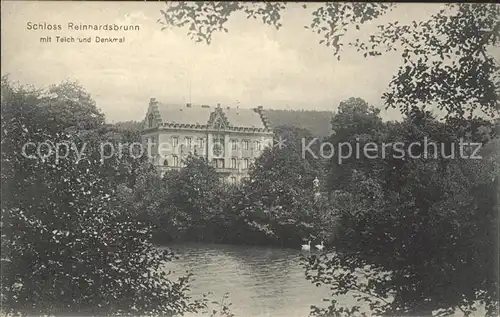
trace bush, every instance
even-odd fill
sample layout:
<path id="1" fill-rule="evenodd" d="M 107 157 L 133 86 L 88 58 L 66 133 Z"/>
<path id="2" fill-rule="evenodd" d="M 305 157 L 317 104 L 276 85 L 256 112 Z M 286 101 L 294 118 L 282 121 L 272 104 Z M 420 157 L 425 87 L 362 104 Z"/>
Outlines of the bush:
<path id="1" fill-rule="evenodd" d="M 348 311 L 333 300 L 328 308 L 317 308 L 313 311 L 315 316 L 333 315 L 340 316 L 358 314 L 363 304 L 376 314 L 428 316 L 433 313 L 448 314 L 457 309 L 462 310 L 466 316 L 474 311 L 478 303 L 485 305 L 487 314 L 493 316 L 498 313 L 498 258 L 493 257 L 498 251 L 498 155 L 491 152 L 481 160 L 456 157 L 452 159 L 412 158 L 395 159 L 390 156 L 369 161 L 359 160 L 350 162 L 331 193 L 338 215 L 339 230 L 335 242 L 336 256 L 326 255 L 309 257 L 305 263 L 307 277 L 315 283 L 326 284 L 331 287 L 333 296 L 348 294 L 359 295 L 360 305 L 353 305 Z M 401 141 L 407 144 L 414 141 L 421 141 L 425 135 L 431 141 L 443 141 L 443 147 L 449 150 L 451 146 L 458 146 L 458 136 L 455 129 L 450 129 L 432 118 L 424 117 L 417 121 L 409 119 L 402 123 L 389 125 L 384 141 Z"/>
<path id="2" fill-rule="evenodd" d="M 116 190 L 122 165 L 119 159 L 101 164 L 97 146 L 100 140 L 94 132 L 83 133 L 78 129 L 72 134 L 65 133 L 69 127 L 55 126 L 50 120 L 51 109 L 46 107 L 39 92 L 22 88 L 15 88 L 3 78 L 2 83 L 2 216 L 2 309 L 7 313 L 66 315 L 70 313 L 100 315 L 120 314 L 139 315 L 170 315 L 197 310 L 207 306 L 203 300 L 193 301 L 187 296 L 189 275 L 175 281 L 169 280 L 165 265 L 174 258 L 172 253 L 155 248 L 151 243 L 151 228 L 135 219 L 122 208 L 123 203 L 117 200 Z M 22 146 L 28 142 L 42 142 L 47 140 L 53 143 L 73 142 L 76 146 L 69 149 L 68 158 L 57 161 L 54 155 L 45 157 L 27 158 L 21 155 Z M 83 142 L 87 143 L 86 156 L 77 162 L 77 150 L 82 148 Z M 59 112 L 64 104 L 61 100 L 58 108 Z"/>

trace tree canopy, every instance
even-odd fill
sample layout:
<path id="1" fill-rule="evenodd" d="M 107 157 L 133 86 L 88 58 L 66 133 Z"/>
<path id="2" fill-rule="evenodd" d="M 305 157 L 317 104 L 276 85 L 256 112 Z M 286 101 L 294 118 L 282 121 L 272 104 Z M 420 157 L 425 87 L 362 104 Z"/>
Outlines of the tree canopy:
<path id="1" fill-rule="evenodd" d="M 118 193 L 120 187 L 138 187 L 143 176 L 149 169 L 145 160 L 132 158 L 129 151 L 124 151 L 105 161 L 101 160 L 99 146 L 104 142 L 115 144 L 118 140 L 104 125 L 103 117 L 97 110 L 93 101 L 80 85 L 67 82 L 50 88 L 54 95 L 47 96 L 44 91 L 14 85 L 4 76 L 2 80 L 1 121 L 2 170 L 1 176 L 2 206 L 1 210 L 2 248 L 2 273 L 1 294 L 2 314 L 55 315 L 81 314 L 88 315 L 173 315 L 196 311 L 206 307 L 206 300 L 191 300 L 187 293 L 189 289 L 189 275 L 171 280 L 165 265 L 175 257 L 168 249 L 159 249 L 151 243 L 152 227 L 129 212 L 126 201 Z M 28 141 L 35 145 L 46 143 L 44 150 L 29 152 L 30 158 L 22 154 Z"/>
<path id="2" fill-rule="evenodd" d="M 335 255 L 310 256 L 307 260 L 306 273 L 311 282 L 329 285 L 332 291 L 330 306 L 326 308 L 315 307 L 311 313 L 315 316 L 333 316 L 362 315 L 362 306 L 369 306 L 372 313 L 395 315 L 418 315 L 447 314 L 459 308 L 466 316 L 474 311 L 478 302 L 485 304 L 487 314 L 493 316 L 498 310 L 498 258 L 494 256 L 498 251 L 498 206 L 495 192 L 498 187 L 498 152 L 482 151 L 483 159 L 472 159 L 460 156 L 458 148 L 461 138 L 460 133 L 432 117 L 416 113 L 401 122 L 384 122 L 361 100 L 351 99 L 341 104 L 339 113 L 334 116 L 333 123 L 337 125 L 336 133 L 331 137 L 331 142 L 360 142 L 362 147 L 369 142 L 376 144 L 390 144 L 384 157 L 380 152 L 373 158 L 349 158 L 340 164 L 334 156 L 328 166 L 328 189 L 337 218 L 335 240 Z M 359 304 L 341 308 L 335 298 L 346 294 L 356 297 Z M 395 142 L 402 144 L 403 156 L 393 155 Z M 425 139 L 436 144 L 436 148 L 422 146 Z M 421 145 L 410 149 L 407 145 L 413 143 Z"/>

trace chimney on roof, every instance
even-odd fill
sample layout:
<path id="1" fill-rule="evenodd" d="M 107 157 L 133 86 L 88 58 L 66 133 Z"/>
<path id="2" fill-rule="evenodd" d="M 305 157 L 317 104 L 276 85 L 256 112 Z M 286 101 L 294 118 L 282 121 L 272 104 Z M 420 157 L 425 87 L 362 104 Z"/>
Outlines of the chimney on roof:
<path id="1" fill-rule="evenodd" d="M 152 97 L 151 99 L 150 97 L 150 104 L 152 104 L 156 103 L 156 98 Z"/>
<path id="2" fill-rule="evenodd" d="M 191 108 L 192 104 L 191 103 L 187 103 L 186 106 L 187 108 Z"/>
<path id="3" fill-rule="evenodd" d="M 203 105 L 200 107 L 205 108 L 209 108 L 209 105 Z"/>

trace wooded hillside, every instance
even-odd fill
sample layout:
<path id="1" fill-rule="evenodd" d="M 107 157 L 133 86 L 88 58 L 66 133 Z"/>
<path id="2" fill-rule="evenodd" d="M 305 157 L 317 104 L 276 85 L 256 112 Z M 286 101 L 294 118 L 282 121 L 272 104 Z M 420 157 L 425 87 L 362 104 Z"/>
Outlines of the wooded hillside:
<path id="1" fill-rule="evenodd" d="M 267 117 L 273 128 L 278 126 L 299 127 L 309 130 L 314 136 L 321 137 L 329 136 L 331 133 L 331 119 L 333 115 L 333 112 L 327 111 L 305 110 L 264 110 L 264 113 Z"/>

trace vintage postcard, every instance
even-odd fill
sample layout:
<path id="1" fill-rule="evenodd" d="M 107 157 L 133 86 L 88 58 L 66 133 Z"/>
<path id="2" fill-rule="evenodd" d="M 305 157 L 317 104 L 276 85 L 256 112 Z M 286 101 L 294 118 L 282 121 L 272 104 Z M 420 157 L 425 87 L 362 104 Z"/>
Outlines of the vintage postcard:
<path id="1" fill-rule="evenodd" d="M 276 2 L 7 1 L 1 1 L 1 316 L 240 316 L 244 317 L 365 316 L 499 316 L 499 170 L 500 6 L 493 3 Z"/>

